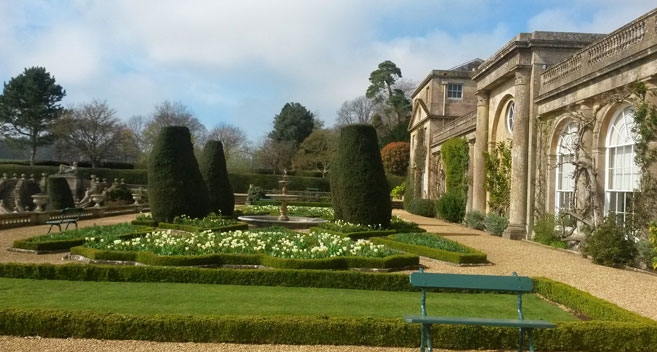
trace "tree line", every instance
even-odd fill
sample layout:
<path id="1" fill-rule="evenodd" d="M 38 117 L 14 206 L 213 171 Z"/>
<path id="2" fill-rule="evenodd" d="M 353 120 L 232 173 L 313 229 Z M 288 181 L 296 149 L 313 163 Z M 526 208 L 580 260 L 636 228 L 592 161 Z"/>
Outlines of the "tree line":
<path id="1" fill-rule="evenodd" d="M 372 124 L 378 132 L 380 148 L 392 141 L 408 141 L 407 127 L 411 109 L 410 98 L 413 84 L 401 80 L 401 71 L 392 61 L 384 61 L 370 74 L 370 84 L 365 95 L 344 102 L 337 112 L 336 125 L 326 129 L 322 120 L 300 103 L 288 102 L 274 118 L 272 131 L 255 146 L 250 143 L 243 128 L 221 122 L 209 131 L 187 106 L 179 102 L 166 100 L 156 105 L 150 114 L 133 116 L 124 121 L 119 118 L 116 110 L 103 100 L 94 100 L 64 107 L 61 103 L 67 92 L 44 67 L 31 67 L 6 82 L 0 98 L 0 129 L 3 133 L 3 142 L 12 149 L 24 151 L 32 166 L 38 159 L 39 147 L 50 146 L 56 159 L 66 161 L 90 160 L 92 167 L 99 167 L 104 160 L 134 162 L 138 167 L 146 165 L 157 134 L 165 126 L 184 126 L 189 128 L 194 146 L 203 146 L 207 140 L 221 140 L 229 168 L 246 170 L 263 169 L 276 173 L 286 169 L 310 170 L 324 176 L 328 173 L 337 148 L 340 127 L 351 124 Z"/>

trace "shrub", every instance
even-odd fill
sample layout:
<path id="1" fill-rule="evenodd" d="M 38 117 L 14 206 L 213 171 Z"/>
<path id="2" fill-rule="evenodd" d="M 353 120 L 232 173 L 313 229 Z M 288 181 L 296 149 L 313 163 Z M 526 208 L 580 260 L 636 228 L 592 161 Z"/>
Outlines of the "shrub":
<path id="1" fill-rule="evenodd" d="M 406 142 L 392 142 L 384 146 L 381 152 L 381 157 L 384 169 L 387 174 L 402 176 L 405 175 L 408 168 L 410 155 L 410 145 Z"/>
<path id="2" fill-rule="evenodd" d="M 133 199 L 132 197 L 132 193 L 125 185 L 121 185 L 112 190 L 112 191 L 108 192 L 107 197 L 108 195 L 108 201 L 119 201 L 128 202 L 132 203 Z"/>
<path id="3" fill-rule="evenodd" d="M 390 190 L 385 175 L 377 143 L 377 136 L 376 131 L 372 125 L 350 125 L 342 128 L 337 154 L 331 169 L 331 190 L 336 219 L 366 225 L 380 225 L 385 228 L 389 226 L 391 214 L 391 202 L 389 194 Z"/>
<path id="4" fill-rule="evenodd" d="M 467 226 L 470 228 L 478 230 L 485 230 L 485 223 L 486 215 L 482 212 L 474 210 L 475 211 L 468 212 L 465 216 L 464 220 Z"/>
<path id="5" fill-rule="evenodd" d="M 436 212 L 439 217 L 449 222 L 456 223 L 461 223 L 465 215 L 466 200 L 461 191 L 449 191 L 436 201 Z"/>
<path id="6" fill-rule="evenodd" d="M 258 201 L 264 197 L 265 197 L 266 193 L 261 187 L 257 186 L 253 186 L 249 188 L 247 195 L 247 200 L 248 204 L 253 204 Z"/>
<path id="7" fill-rule="evenodd" d="M 406 189 L 406 183 L 404 182 L 398 186 L 394 187 L 391 192 L 391 197 L 399 199 L 403 197 Z"/>
<path id="8" fill-rule="evenodd" d="M 208 141 L 203 151 L 199 165 L 201 173 L 206 184 L 208 193 L 209 210 L 215 212 L 219 212 L 224 215 L 232 215 L 234 211 L 234 194 L 228 176 L 222 142 L 218 141 Z"/>
<path id="9" fill-rule="evenodd" d="M 584 253 L 592 257 L 594 263 L 614 267 L 620 267 L 633 263 L 637 254 L 637 250 L 633 241 L 632 242 L 633 235 L 630 229 L 616 223 L 616 216 L 613 214 L 605 218 L 604 222 L 594 230 L 592 234 L 588 236 L 584 245 Z"/>
<path id="10" fill-rule="evenodd" d="M 508 220 L 506 217 L 500 216 L 494 213 L 490 213 L 486 215 L 485 224 L 485 230 L 490 233 L 497 236 L 501 236 L 508 225 Z"/>
<path id="11" fill-rule="evenodd" d="M 443 143 L 441 146 L 441 152 L 445 166 L 445 174 L 446 190 L 448 193 L 453 192 L 457 192 L 465 195 L 467 191 L 467 184 L 466 173 L 468 169 L 469 155 L 469 150 L 468 143 L 465 138 L 451 138 Z"/>
<path id="12" fill-rule="evenodd" d="M 61 177 L 49 177 L 48 180 L 47 190 L 49 198 L 48 203 L 48 209 L 56 210 L 75 207 L 72 193 L 68 183 L 66 179 Z"/>
<path id="13" fill-rule="evenodd" d="M 487 255 L 474 249 L 440 237 L 443 241 L 452 242 L 454 246 L 458 246 L 462 248 L 466 248 L 468 252 L 456 252 L 438 248 L 432 248 L 433 246 L 423 245 L 405 241 L 400 241 L 394 237 L 398 236 L 396 235 L 385 237 L 375 237 L 371 238 L 372 242 L 385 245 L 387 247 L 414 254 L 439 260 L 460 264 L 476 264 L 487 263 Z M 412 235 L 425 235 L 423 234 L 409 234 Z M 438 235 L 430 234 L 432 236 L 439 237 Z"/>
<path id="14" fill-rule="evenodd" d="M 408 206 L 404 209 L 413 214 L 428 217 L 434 217 L 435 215 L 434 201 L 429 199 L 424 199 L 419 198 L 415 199 L 410 199 Z"/>
<path id="15" fill-rule="evenodd" d="M 208 212 L 208 192 L 200 172 L 193 150 L 190 132 L 186 127 L 178 126 L 164 127 L 159 133 L 150 156 L 148 177 L 150 208 L 154 220 L 160 222 L 171 222 L 174 217 L 185 214 L 191 217 L 204 217 Z"/>
<path id="16" fill-rule="evenodd" d="M 547 245 L 558 248 L 565 248 L 567 247 L 566 243 L 562 242 L 555 229 L 556 225 L 555 216 L 556 215 L 548 213 L 538 218 L 534 225 L 534 241 Z"/>

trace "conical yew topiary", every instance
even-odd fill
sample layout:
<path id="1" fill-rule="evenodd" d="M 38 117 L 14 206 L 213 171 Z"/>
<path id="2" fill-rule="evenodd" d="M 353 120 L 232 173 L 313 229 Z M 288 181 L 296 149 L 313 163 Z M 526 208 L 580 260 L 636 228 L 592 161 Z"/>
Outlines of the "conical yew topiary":
<path id="1" fill-rule="evenodd" d="M 382 163 L 381 156 L 378 146 L 376 131 L 372 125 L 350 125 L 342 128 L 336 158 L 331 168 L 331 191 L 336 220 L 340 220 L 367 225 L 381 226 L 385 228 L 389 226 L 391 215 L 391 203 L 389 193 L 389 188 Z"/>
<path id="2" fill-rule="evenodd" d="M 207 186 L 209 202 L 209 211 L 218 212 L 223 215 L 232 215 L 234 210 L 234 194 L 228 176 L 222 142 L 218 141 L 208 141 L 202 153 L 199 163 L 200 170 Z"/>
<path id="3" fill-rule="evenodd" d="M 185 127 L 179 126 L 163 127 L 156 140 L 151 153 L 148 166 L 149 203 L 154 221 L 162 222 L 171 222 L 175 216 L 186 215 L 193 218 L 204 217 L 208 212 L 208 198 L 207 189 L 200 172 L 194 153 L 189 130 Z"/>
<path id="4" fill-rule="evenodd" d="M 66 179 L 62 177 L 52 177 L 52 176 L 48 178 L 47 190 L 48 200 L 47 209 L 56 210 L 75 207 L 73 196 L 69 185 Z"/>

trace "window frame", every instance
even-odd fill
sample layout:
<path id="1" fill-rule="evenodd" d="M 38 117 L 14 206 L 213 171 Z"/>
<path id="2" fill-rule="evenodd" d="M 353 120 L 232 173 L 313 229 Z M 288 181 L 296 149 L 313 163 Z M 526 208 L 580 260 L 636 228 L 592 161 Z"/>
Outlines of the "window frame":
<path id="1" fill-rule="evenodd" d="M 511 134 L 513 134 L 513 129 L 515 121 L 515 102 L 514 100 L 510 100 L 507 104 L 505 111 L 505 123 L 507 131 Z"/>
<path id="2" fill-rule="evenodd" d="M 448 82 L 446 89 L 447 89 L 447 98 L 450 100 L 462 100 L 463 98 L 463 83 L 456 83 L 458 82 L 450 83 Z M 459 89 L 449 89 L 453 87 L 457 87 Z M 455 94 L 458 93 L 458 96 L 449 96 Z"/>

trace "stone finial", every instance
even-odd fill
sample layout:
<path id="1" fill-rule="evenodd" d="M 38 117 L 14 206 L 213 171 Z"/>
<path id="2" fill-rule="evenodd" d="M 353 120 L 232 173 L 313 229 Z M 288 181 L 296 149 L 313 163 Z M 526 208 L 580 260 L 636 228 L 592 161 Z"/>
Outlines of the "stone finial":
<path id="1" fill-rule="evenodd" d="M 125 184 L 125 179 L 123 178 L 121 178 L 120 182 L 121 184 Z"/>
<path id="2" fill-rule="evenodd" d="M 103 178 L 103 183 L 108 183 L 108 182 L 107 178 Z"/>
<path id="3" fill-rule="evenodd" d="M 93 173 L 90 177 L 91 181 L 95 181 L 96 179 L 96 177 Z"/>
<path id="4" fill-rule="evenodd" d="M 35 175 L 34 174 L 30 174 L 30 179 L 31 181 L 35 181 Z"/>
<path id="5" fill-rule="evenodd" d="M 3 180 L 7 180 L 8 178 L 8 177 L 7 173 L 3 173 L 2 176 L 3 174 Z"/>
<path id="6" fill-rule="evenodd" d="M 27 178 L 24 176 L 26 176 L 23 172 L 21 175 L 21 179 L 25 180 L 23 179 Z"/>
<path id="7" fill-rule="evenodd" d="M 13 173 L 13 177 L 11 178 L 16 179 L 18 178 L 18 177 L 16 173 Z"/>
<path id="8" fill-rule="evenodd" d="M 118 184 L 119 183 L 118 180 L 119 182 L 118 178 L 114 178 L 113 183 L 114 184 Z"/>

